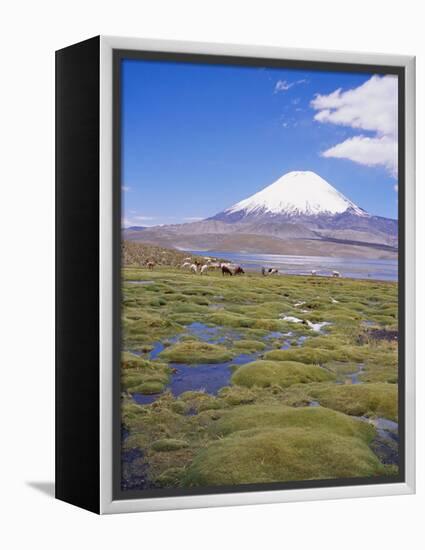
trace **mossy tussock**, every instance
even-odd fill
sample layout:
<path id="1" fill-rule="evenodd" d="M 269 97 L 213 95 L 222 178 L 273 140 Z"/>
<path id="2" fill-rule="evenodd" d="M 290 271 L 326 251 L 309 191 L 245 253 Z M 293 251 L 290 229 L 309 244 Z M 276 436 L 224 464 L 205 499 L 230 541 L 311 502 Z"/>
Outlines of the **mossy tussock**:
<path id="1" fill-rule="evenodd" d="M 385 468 L 365 442 L 358 438 L 343 436 L 328 431 L 300 428 L 263 428 L 238 432 L 210 445 L 196 456 L 183 478 L 183 484 L 187 486 L 212 486 L 304 480 L 362 477 L 376 476 L 385 473 Z"/>
<path id="2" fill-rule="evenodd" d="M 130 393 L 153 394 L 157 394 L 164 390 L 169 381 L 171 371 L 166 363 L 146 360 L 128 352 L 123 352 L 122 357 L 121 384 L 122 390 Z"/>
<path id="3" fill-rule="evenodd" d="M 144 368 L 148 368 L 152 366 L 151 362 L 133 353 L 126 351 L 127 352 L 122 352 L 121 357 L 121 364 L 123 369 Z"/>
<path id="4" fill-rule="evenodd" d="M 238 386 L 223 387 L 218 393 L 218 397 L 227 405 L 231 405 L 232 406 L 246 404 L 255 402 L 257 396 L 254 392 L 247 388 Z"/>
<path id="5" fill-rule="evenodd" d="M 246 353 L 258 351 L 263 351 L 266 347 L 265 343 L 260 341 L 254 340 L 243 339 L 239 340 L 236 340 L 233 345 L 236 350 L 245 352 Z"/>
<path id="6" fill-rule="evenodd" d="M 189 446 L 188 442 L 183 440 L 170 438 L 168 439 L 161 439 L 156 441 L 152 444 L 151 449 L 157 452 L 166 452 L 175 451 L 183 448 L 187 448 Z"/>
<path id="7" fill-rule="evenodd" d="M 363 383 L 365 384 L 347 385 L 329 385 L 322 387 L 317 387 L 310 392 L 324 406 L 340 411 L 349 415 L 374 417 L 375 416 L 382 417 L 396 421 L 398 417 L 398 389 L 395 384 L 383 383 Z"/>
<path id="8" fill-rule="evenodd" d="M 266 360 L 279 361 L 298 361 L 303 363 L 314 364 L 318 365 L 332 360 L 336 360 L 342 356 L 338 351 L 316 348 L 312 349 L 304 348 L 296 348 L 298 349 L 278 350 L 274 350 L 266 353 L 264 357 Z"/>
<path id="9" fill-rule="evenodd" d="M 375 435 L 375 429 L 370 425 L 333 410 L 322 407 L 290 407 L 282 405 L 257 405 L 253 404 L 235 407 L 223 413 L 221 417 L 211 428 L 214 434 L 226 436 L 237 431 L 258 428 L 301 428 L 317 430 L 326 430 L 338 435 L 350 437 L 357 437 L 369 443 Z"/>
<path id="10" fill-rule="evenodd" d="M 305 364 L 293 361 L 282 361 L 258 360 L 247 364 L 238 368 L 232 377 L 232 383 L 237 385 L 249 387 L 259 386 L 260 387 L 268 387 L 275 385 L 285 388 L 294 384 L 327 381 L 333 378 L 332 374 L 319 367 Z"/>
<path id="11" fill-rule="evenodd" d="M 192 411 L 192 413 L 198 413 L 204 411 L 218 409 L 223 407 L 223 404 L 215 397 L 205 392 L 197 391 L 187 391 L 180 395 L 178 402 L 184 403 L 187 411 Z"/>

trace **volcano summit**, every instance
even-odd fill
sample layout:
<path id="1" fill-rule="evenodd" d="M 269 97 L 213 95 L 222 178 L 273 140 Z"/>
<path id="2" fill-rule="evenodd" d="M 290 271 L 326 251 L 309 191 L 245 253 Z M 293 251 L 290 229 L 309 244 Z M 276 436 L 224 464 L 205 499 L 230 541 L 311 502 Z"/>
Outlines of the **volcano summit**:
<path id="1" fill-rule="evenodd" d="M 330 216 L 345 213 L 349 213 L 363 217 L 368 216 L 366 212 L 353 203 L 317 174 L 310 171 L 294 171 L 286 174 L 270 185 L 253 195 L 241 201 L 217 215 L 212 219 L 221 219 L 225 221 L 237 221 L 250 218 L 282 216 L 286 218 L 317 216 L 323 215 Z"/>

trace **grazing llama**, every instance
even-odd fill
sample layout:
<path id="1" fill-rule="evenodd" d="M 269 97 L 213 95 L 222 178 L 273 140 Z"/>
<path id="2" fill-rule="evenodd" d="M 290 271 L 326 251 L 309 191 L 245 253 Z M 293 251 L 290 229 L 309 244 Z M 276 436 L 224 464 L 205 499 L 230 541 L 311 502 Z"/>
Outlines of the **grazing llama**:
<path id="1" fill-rule="evenodd" d="M 224 264 L 222 264 L 221 268 L 223 277 L 225 275 L 227 275 L 232 276 L 233 274 L 229 267 Z"/>

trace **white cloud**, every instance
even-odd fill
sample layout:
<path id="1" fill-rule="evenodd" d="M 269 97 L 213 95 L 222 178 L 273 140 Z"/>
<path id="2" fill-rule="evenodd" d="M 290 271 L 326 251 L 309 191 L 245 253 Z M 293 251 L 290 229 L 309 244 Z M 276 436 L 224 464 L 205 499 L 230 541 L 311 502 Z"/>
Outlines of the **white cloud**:
<path id="1" fill-rule="evenodd" d="M 398 184 L 397 182 L 394 186 L 394 191 L 397 192 L 398 192 Z"/>
<path id="2" fill-rule="evenodd" d="M 290 89 L 294 84 L 295 83 L 290 83 L 285 80 L 278 80 L 276 83 L 274 91 L 276 93 L 282 91 L 286 91 Z"/>
<path id="3" fill-rule="evenodd" d="M 348 139 L 338 144 L 323 152 L 322 156 L 328 158 L 334 158 L 349 159 L 360 164 L 368 166 L 384 166 L 393 174 L 397 174 L 397 145 L 395 140 L 388 136 L 376 137 L 367 137 L 360 135 Z"/>
<path id="4" fill-rule="evenodd" d="M 126 217 L 122 218 L 122 222 L 121 223 L 123 227 L 140 226 L 138 225 L 148 226 L 152 226 L 157 224 L 151 222 L 158 218 L 156 218 L 151 216 L 135 215 L 137 216 L 132 215 L 131 217 Z M 134 210 L 129 212 L 134 213 Z"/>
<path id="5" fill-rule="evenodd" d="M 128 186 L 122 186 L 122 190 L 126 192 L 130 191 L 132 189 Z"/>
<path id="6" fill-rule="evenodd" d="M 128 211 L 132 215 L 123 217 L 121 223 L 122 227 L 126 228 L 134 226 L 139 226 L 150 227 L 161 226 L 166 225 L 171 223 L 175 223 L 194 222 L 204 220 L 206 216 L 202 217 L 193 216 L 183 217 L 182 218 L 174 216 L 159 217 L 153 216 L 137 215 L 133 215 L 135 211 Z"/>
<path id="7" fill-rule="evenodd" d="M 285 80 L 279 80 L 277 81 L 274 89 L 274 93 L 276 93 L 289 90 L 291 88 L 296 85 L 307 83 L 307 79 L 300 79 L 300 80 L 289 82 Z"/>
<path id="8" fill-rule="evenodd" d="M 334 146 L 322 153 L 324 157 L 345 158 L 369 166 L 385 166 L 392 175 L 397 176 L 397 115 L 398 107 L 397 78 L 389 75 L 382 76 L 374 75 L 367 81 L 357 88 L 345 91 L 338 89 L 327 95 L 317 95 L 311 102 L 311 107 L 317 111 L 314 117 L 317 122 L 346 126 L 360 130 L 374 132 L 374 136 L 368 137 L 363 134 L 350 138 L 343 142 Z"/>

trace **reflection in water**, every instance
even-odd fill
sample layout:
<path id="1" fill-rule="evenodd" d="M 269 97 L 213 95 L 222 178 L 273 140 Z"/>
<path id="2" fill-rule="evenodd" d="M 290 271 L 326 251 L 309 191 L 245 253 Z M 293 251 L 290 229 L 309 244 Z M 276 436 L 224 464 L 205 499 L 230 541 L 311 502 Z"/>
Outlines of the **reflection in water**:
<path id="1" fill-rule="evenodd" d="M 372 449 L 384 464 L 394 465 L 398 465 L 398 446 L 399 442 L 398 429 L 398 424 L 391 420 L 384 418 L 376 418 L 369 421 L 376 427 L 377 435 L 371 446 Z"/>
<path id="2" fill-rule="evenodd" d="M 121 450 L 121 490 L 125 491 L 130 490 L 151 488 L 152 485 L 148 478 L 148 463 L 145 461 L 143 451 L 138 448 L 125 449 L 122 445 Z M 121 434 L 121 441 L 124 442 L 128 436 L 128 432 L 126 429 L 122 429 Z"/>
<path id="3" fill-rule="evenodd" d="M 187 391 L 204 391 L 214 396 L 223 387 L 228 386 L 235 367 L 248 363 L 256 359 L 256 354 L 241 354 L 231 361 L 217 364 L 198 364 L 194 366 L 182 364 L 171 364 L 170 366 L 177 371 L 172 377 L 171 382 L 167 389 L 171 391 L 175 397 Z"/>
<path id="4" fill-rule="evenodd" d="M 240 354 L 231 361 L 214 364 L 201 364 L 191 365 L 179 363 L 169 363 L 173 371 L 170 382 L 163 391 L 170 391 L 176 397 L 187 391 L 204 391 L 212 395 L 216 395 L 221 388 L 229 385 L 231 377 L 235 369 L 239 366 L 253 361 L 257 358 L 257 354 Z M 161 394 L 149 395 L 145 395 L 134 393 L 133 398 L 138 404 L 149 404 L 155 401 Z"/>

